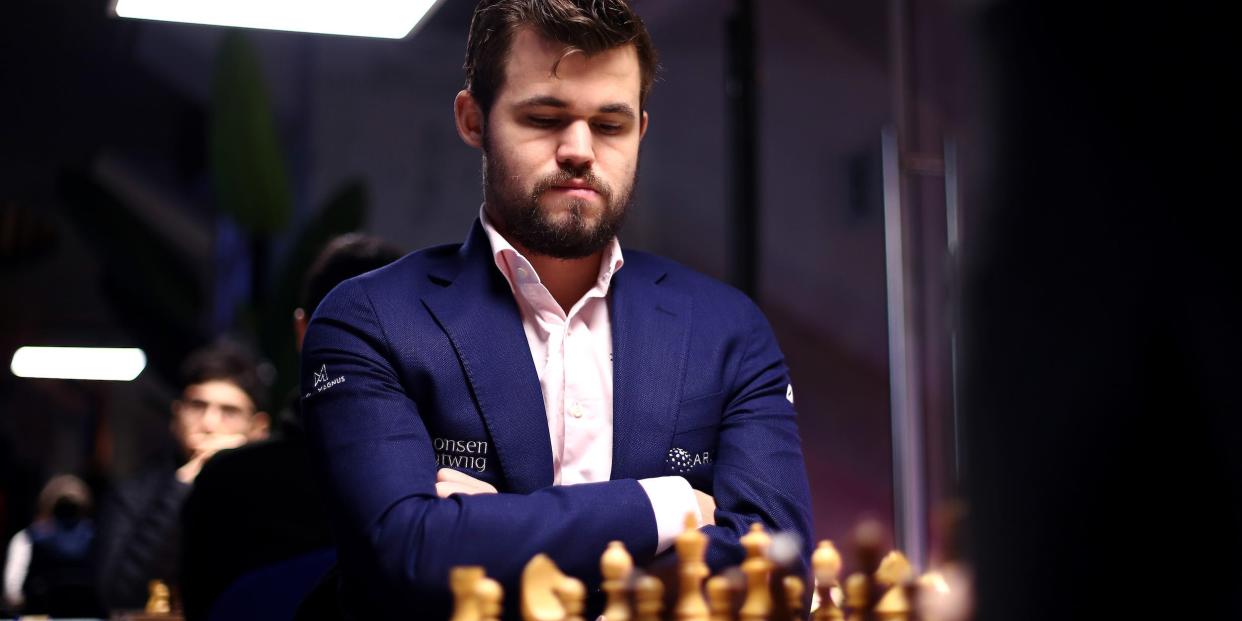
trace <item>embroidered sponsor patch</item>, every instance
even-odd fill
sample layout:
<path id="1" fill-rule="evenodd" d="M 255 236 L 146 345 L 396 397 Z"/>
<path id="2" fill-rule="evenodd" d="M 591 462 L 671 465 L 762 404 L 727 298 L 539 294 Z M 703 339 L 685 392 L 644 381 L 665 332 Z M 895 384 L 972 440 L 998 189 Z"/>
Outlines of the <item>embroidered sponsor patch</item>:
<path id="1" fill-rule="evenodd" d="M 711 463 L 711 455 L 710 451 L 704 451 L 700 453 L 692 453 L 682 448 L 673 448 L 669 451 L 666 462 L 672 469 L 680 474 L 686 473 L 698 466 Z"/>
<path id="2" fill-rule="evenodd" d="M 787 386 L 786 398 L 792 406 L 794 402 L 794 395 L 792 385 L 790 382 Z"/>
<path id="3" fill-rule="evenodd" d="M 437 437 L 432 439 L 437 465 L 441 467 L 470 469 L 479 472 L 485 472 L 487 467 L 487 456 L 489 445 L 488 441 L 466 440 L 459 440 Z"/>
<path id="4" fill-rule="evenodd" d="M 341 383 L 345 382 L 345 378 L 343 375 L 335 378 L 329 379 L 329 374 L 325 363 L 319 371 L 313 372 L 313 392 L 309 392 L 304 395 L 304 398 L 308 398 L 315 394 L 320 393 Z"/>

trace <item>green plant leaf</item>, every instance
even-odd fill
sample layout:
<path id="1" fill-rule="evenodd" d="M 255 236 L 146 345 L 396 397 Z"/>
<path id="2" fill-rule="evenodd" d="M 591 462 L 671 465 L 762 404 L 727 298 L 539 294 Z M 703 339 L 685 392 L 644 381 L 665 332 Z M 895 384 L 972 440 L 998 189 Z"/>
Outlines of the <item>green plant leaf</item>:
<path id="1" fill-rule="evenodd" d="M 242 33 L 230 30 L 221 42 L 213 77 L 209 134 L 209 160 L 219 207 L 251 233 L 273 233 L 282 229 L 291 217 L 291 196 L 278 139 L 257 53 Z"/>

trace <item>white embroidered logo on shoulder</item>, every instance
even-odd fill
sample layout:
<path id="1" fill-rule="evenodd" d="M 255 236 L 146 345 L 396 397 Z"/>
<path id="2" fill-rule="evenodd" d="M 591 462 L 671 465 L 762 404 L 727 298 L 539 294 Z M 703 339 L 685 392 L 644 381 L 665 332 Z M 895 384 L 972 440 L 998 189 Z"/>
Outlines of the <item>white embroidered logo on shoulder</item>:
<path id="1" fill-rule="evenodd" d="M 792 385 L 791 383 L 787 385 L 786 398 L 792 406 L 794 402 L 794 397 Z"/>
<path id="2" fill-rule="evenodd" d="M 324 363 L 319 371 L 313 372 L 313 386 L 315 393 L 320 393 L 345 381 L 345 376 L 340 376 L 333 379 L 328 379 L 328 372 Z M 313 393 L 307 393 L 304 398 L 310 397 Z"/>

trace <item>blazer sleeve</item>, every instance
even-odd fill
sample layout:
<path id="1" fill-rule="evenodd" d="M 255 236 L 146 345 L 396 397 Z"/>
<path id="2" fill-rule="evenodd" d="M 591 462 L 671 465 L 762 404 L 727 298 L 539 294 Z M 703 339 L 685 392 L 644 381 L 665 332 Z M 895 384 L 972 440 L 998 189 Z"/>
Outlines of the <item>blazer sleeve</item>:
<path id="1" fill-rule="evenodd" d="M 387 593 L 405 598 L 440 597 L 447 591 L 449 568 L 459 565 L 479 565 L 508 588 L 516 585 L 522 568 L 536 553 L 547 553 L 567 573 L 598 581 L 600 555 L 610 540 L 621 540 L 639 564 L 655 556 L 656 525 L 649 501 L 637 481 L 629 480 L 544 488 L 529 494 L 506 493 L 438 498 L 434 487 L 437 468 L 431 440 L 415 399 L 407 392 L 394 363 L 394 352 L 363 287 L 351 279 L 335 289 L 320 305 L 306 335 L 303 352 L 303 411 L 311 443 L 312 458 L 321 477 L 345 572 L 359 571 L 382 583 Z M 419 343 L 401 343 L 402 347 L 418 347 Z"/>
<path id="2" fill-rule="evenodd" d="M 761 522 L 768 530 L 796 534 L 801 539 L 798 561 L 792 570 L 804 576 L 808 575 L 813 536 L 810 495 L 793 404 L 791 380 L 782 354 L 767 320 L 753 303 L 746 299 L 744 315 L 747 335 L 735 376 L 729 385 L 726 404 L 722 416 L 711 490 L 717 506 L 715 525 L 703 528 L 711 538 L 707 561 L 714 571 L 739 564 L 745 557 L 739 540 L 754 522 Z"/>

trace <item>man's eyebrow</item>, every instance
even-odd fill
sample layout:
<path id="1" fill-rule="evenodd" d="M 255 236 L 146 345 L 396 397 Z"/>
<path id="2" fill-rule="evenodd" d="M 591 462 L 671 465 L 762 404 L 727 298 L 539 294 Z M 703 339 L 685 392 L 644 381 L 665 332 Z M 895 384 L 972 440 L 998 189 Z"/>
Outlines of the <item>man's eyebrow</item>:
<path id="1" fill-rule="evenodd" d="M 637 115 L 632 107 L 626 103 L 614 103 L 600 107 L 598 112 L 608 114 L 618 114 L 629 117 L 631 119 L 637 118 Z"/>
<path id="2" fill-rule="evenodd" d="M 568 104 L 564 101 L 551 96 L 535 96 L 519 102 L 514 106 L 519 108 L 530 107 L 546 107 L 567 108 Z"/>
<path id="3" fill-rule="evenodd" d="M 569 108 L 568 103 L 555 97 L 549 96 L 536 96 L 520 101 L 515 104 L 516 108 L 540 107 Z M 618 114 L 632 118 L 637 118 L 637 114 L 629 104 L 621 102 L 601 106 L 598 110 L 599 113 L 608 114 Z"/>

